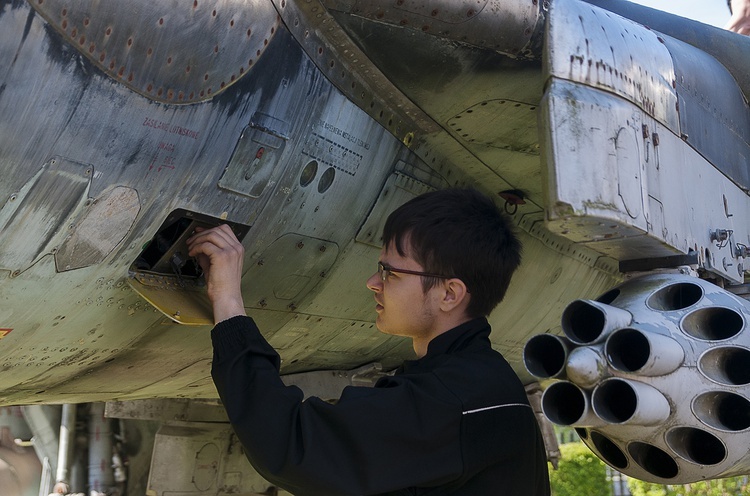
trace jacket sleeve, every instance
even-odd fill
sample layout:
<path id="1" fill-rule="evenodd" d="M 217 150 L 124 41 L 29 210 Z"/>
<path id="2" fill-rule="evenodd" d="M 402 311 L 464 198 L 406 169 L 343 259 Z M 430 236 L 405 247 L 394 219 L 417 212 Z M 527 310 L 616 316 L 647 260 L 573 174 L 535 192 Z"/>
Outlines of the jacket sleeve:
<path id="1" fill-rule="evenodd" d="M 396 377 L 382 379 L 375 388 L 347 387 L 336 405 L 314 398 L 304 400 L 300 388 L 284 386 L 279 375 L 279 356 L 261 335 L 254 322 L 249 317 L 235 317 L 217 325 L 212 332 L 214 351 L 212 376 L 233 427 L 254 467 L 268 480 L 295 494 L 314 495 L 376 494 L 409 487 L 439 485 L 458 479 L 462 472 L 460 437 L 461 403 L 430 373 L 407 379 Z"/>

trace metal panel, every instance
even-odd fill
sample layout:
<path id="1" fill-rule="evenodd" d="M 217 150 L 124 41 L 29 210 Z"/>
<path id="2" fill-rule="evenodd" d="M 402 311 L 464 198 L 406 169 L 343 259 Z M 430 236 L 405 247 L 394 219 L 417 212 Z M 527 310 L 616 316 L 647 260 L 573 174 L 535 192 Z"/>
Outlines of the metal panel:
<path id="1" fill-rule="evenodd" d="M 674 88 L 675 76 L 670 54 L 656 33 L 601 9 L 575 0 L 557 0 L 551 4 L 546 59 L 548 71 L 551 76 L 590 85 L 619 95 L 636 104 L 679 135 L 679 120 L 677 112 L 677 98 Z"/>
<path id="2" fill-rule="evenodd" d="M 299 303 L 325 276 L 336 260 L 339 250 L 336 244 L 328 241 L 292 233 L 281 236 L 261 251 L 253 255 L 246 264 L 247 270 L 243 277 L 243 286 L 242 291 L 246 306 L 274 310 L 294 310 Z"/>
<path id="3" fill-rule="evenodd" d="M 676 87 L 679 99 L 680 122 L 682 138 L 725 174 L 746 190 L 750 190 L 750 168 L 748 162 L 750 155 L 750 108 L 736 81 L 723 65 L 711 56 L 691 46 L 668 37 L 663 38 L 674 60 L 676 76 Z"/>
<path id="4" fill-rule="evenodd" d="M 270 2 L 259 0 L 233 1 L 229 0 L 173 1 L 168 3 L 143 0 L 116 2 L 47 0 L 29 3 L 59 32 L 65 40 L 111 77 L 146 97 L 163 102 L 190 103 L 211 98 L 239 79 L 258 59 L 279 27 L 279 18 Z"/>
<path id="5" fill-rule="evenodd" d="M 277 167 L 286 143 L 288 131 L 290 127 L 288 123 L 262 113 L 258 112 L 253 117 L 250 125 L 245 128 L 226 169 L 224 174 L 219 182 L 219 186 L 225 189 L 254 198 L 259 198 L 270 187 L 275 185 L 283 168 Z"/>
<path id="6" fill-rule="evenodd" d="M 537 105 L 507 99 L 494 99 L 481 102 L 457 114 L 449 119 L 447 123 L 453 133 L 469 144 L 480 145 L 538 155 L 539 154 L 538 129 L 536 114 Z"/>
<path id="7" fill-rule="evenodd" d="M 42 255 L 53 251 L 60 236 L 66 232 L 77 212 L 85 202 L 93 171 L 93 167 L 61 158 L 53 158 L 43 166 L 39 173 L 16 193 L 12 194 L 0 212 L 0 224 L 3 235 L 0 239 L 0 267 L 7 269 L 17 275 L 31 265 Z"/>
<path id="8" fill-rule="evenodd" d="M 229 424 L 191 423 L 177 423 L 162 426 L 156 436 L 152 458 L 147 495 L 152 496 L 210 496 L 226 494 L 267 494 L 267 489 L 273 485 L 264 480 L 251 466 Z"/>
<path id="9" fill-rule="evenodd" d="M 399 206 L 421 194 L 434 190 L 431 186 L 408 175 L 400 172 L 394 172 L 387 180 L 373 208 L 356 237 L 356 241 L 368 244 L 379 249 L 382 247 L 382 229 L 389 214 Z"/>
<path id="10" fill-rule="evenodd" d="M 96 199 L 86 203 L 87 208 L 82 217 L 76 221 L 70 233 L 55 254 L 55 259 L 57 271 L 63 271 L 72 270 L 89 266 L 102 262 L 125 237 L 130 230 L 140 210 L 140 204 L 136 190 L 131 188 L 118 186 L 106 192 Z"/>
<path id="11" fill-rule="evenodd" d="M 750 197 L 682 140 L 633 105 L 615 96 L 590 87 L 554 79 L 542 104 L 550 135 L 545 146 L 548 177 L 548 195 L 547 226 L 551 231 L 619 260 L 665 257 L 677 253 L 698 252 L 700 265 L 740 284 L 744 279 L 744 255 L 740 247 L 750 244 L 750 228 L 745 219 L 733 214 L 750 210 Z"/>

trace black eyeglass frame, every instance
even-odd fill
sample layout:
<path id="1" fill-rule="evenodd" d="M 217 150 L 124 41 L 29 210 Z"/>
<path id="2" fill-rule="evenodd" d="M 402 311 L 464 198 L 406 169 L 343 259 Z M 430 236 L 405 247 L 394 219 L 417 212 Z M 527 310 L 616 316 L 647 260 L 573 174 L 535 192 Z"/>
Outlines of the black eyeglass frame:
<path id="1" fill-rule="evenodd" d="M 384 264 L 382 262 L 378 262 L 378 272 L 380 276 L 381 281 L 385 283 L 387 279 L 390 272 L 400 273 L 413 275 L 417 275 L 427 277 L 432 277 L 442 279 L 451 279 L 455 276 L 446 276 L 442 275 L 434 274 L 411 270 L 395 268 Z"/>

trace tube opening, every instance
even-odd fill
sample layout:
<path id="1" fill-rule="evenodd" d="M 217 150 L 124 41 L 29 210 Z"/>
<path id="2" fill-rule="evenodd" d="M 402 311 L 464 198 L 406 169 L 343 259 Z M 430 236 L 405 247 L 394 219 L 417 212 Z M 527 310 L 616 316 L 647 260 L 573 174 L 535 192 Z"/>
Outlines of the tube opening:
<path id="1" fill-rule="evenodd" d="M 667 443 L 674 452 L 681 457 L 693 463 L 701 465 L 714 465 L 720 463 L 726 458 L 727 452 L 726 448 L 722 442 L 715 436 L 705 431 L 690 427 L 678 427 L 668 432 L 666 436 Z"/>
<path id="2" fill-rule="evenodd" d="M 562 328 L 567 337 L 576 344 L 588 344 L 594 342 L 600 337 L 604 330 L 605 322 L 605 315 L 600 309 L 582 300 L 578 300 L 571 303 L 565 310 L 562 317 Z"/>
<path id="3" fill-rule="evenodd" d="M 734 393 L 714 391 L 702 394 L 696 398 L 693 404 L 693 410 L 696 416 L 700 420 L 709 426 L 719 430 L 730 431 L 734 432 L 744 430 L 750 427 L 750 402 L 744 397 Z"/>
<path id="4" fill-rule="evenodd" d="M 564 370 L 567 354 L 565 346 L 558 337 L 548 334 L 541 334 L 533 337 L 525 344 L 523 356 L 525 367 L 529 373 L 536 377 L 543 378 L 549 378 L 557 376 Z"/>
<path id="5" fill-rule="evenodd" d="M 602 458 L 609 464 L 615 468 L 621 470 L 626 469 L 629 463 L 627 457 L 625 454 L 615 443 L 605 436 L 597 432 L 593 431 L 591 433 L 591 440 Z"/>
<path id="6" fill-rule="evenodd" d="M 546 417 L 552 422 L 558 425 L 570 426 L 580 420 L 586 411 L 586 400 L 583 391 L 573 384 L 568 382 L 558 382 L 548 387 L 542 397 L 542 409 Z"/>
<path id="7" fill-rule="evenodd" d="M 613 302 L 620 294 L 620 289 L 613 289 L 598 297 L 595 301 L 605 304 L 609 304 Z"/>
<path id="8" fill-rule="evenodd" d="M 698 302 L 703 296 L 703 290 L 699 285 L 691 283 L 679 283 L 667 286 L 657 291 L 649 297 L 647 302 L 648 306 L 656 310 L 665 311 L 671 311 L 683 309 L 691 306 Z"/>
<path id="9" fill-rule="evenodd" d="M 711 380 L 721 384 L 734 386 L 750 384 L 750 350 L 744 348 L 734 347 L 721 347 L 711 349 L 700 358 L 698 365 L 700 371 Z"/>
<path id="10" fill-rule="evenodd" d="M 671 479 L 677 476 L 679 471 L 678 466 L 674 459 L 664 451 L 654 446 L 640 442 L 633 442 L 628 447 L 628 451 L 635 462 L 646 471 L 655 476 L 664 479 Z"/>
<path id="11" fill-rule="evenodd" d="M 648 340 L 643 333 L 635 329 L 626 328 L 615 331 L 609 338 L 606 343 L 605 352 L 608 360 L 612 367 L 620 371 L 627 372 L 636 372 L 646 365 L 651 352 L 651 348 Z"/>
<path id="12" fill-rule="evenodd" d="M 682 331 L 697 339 L 710 341 L 728 339 L 740 333 L 744 326 L 744 320 L 740 314 L 734 310 L 723 307 L 706 307 L 694 311 L 684 318 L 681 324 Z"/>
<path id="13" fill-rule="evenodd" d="M 634 390 L 627 382 L 617 379 L 610 379 L 600 384 L 594 391 L 592 401 L 594 411 L 601 418 L 610 423 L 623 423 L 630 419 L 636 411 L 638 404 L 637 396 Z"/>

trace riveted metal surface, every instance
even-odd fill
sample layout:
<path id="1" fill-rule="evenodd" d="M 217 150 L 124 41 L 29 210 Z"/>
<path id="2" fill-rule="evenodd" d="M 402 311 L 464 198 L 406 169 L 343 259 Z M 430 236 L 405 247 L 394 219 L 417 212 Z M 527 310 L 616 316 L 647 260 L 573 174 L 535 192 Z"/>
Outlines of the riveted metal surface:
<path id="1" fill-rule="evenodd" d="M 679 99 L 680 121 L 682 138 L 746 191 L 750 189 L 750 169 L 746 160 L 750 155 L 750 108 L 738 84 L 726 68 L 714 58 L 706 53 L 692 46 L 669 37 L 665 36 L 664 41 L 674 60 L 676 75 L 676 88 Z"/>
<path id="2" fill-rule="evenodd" d="M 499 0 L 442 0 L 427 2 L 419 0 L 390 0 L 368 1 L 358 0 L 348 5 L 347 13 L 382 23 L 397 25 L 406 29 L 417 30 L 445 38 L 515 56 L 536 57 L 540 55 L 529 50 L 529 45 L 541 19 L 541 2 L 534 0 L 511 2 Z M 323 0 L 327 7 L 332 10 L 342 10 L 342 3 L 335 0 Z"/>
<path id="3" fill-rule="evenodd" d="M 680 128 L 675 87 L 675 75 L 671 56 L 658 34 L 597 7 L 574 0 L 558 0 L 551 5 L 547 41 L 547 69 L 550 76 L 582 83 L 612 92 L 633 102 L 677 134 Z"/>
<path id="4" fill-rule="evenodd" d="M 610 93 L 584 85 L 554 79 L 541 106 L 549 135 L 546 142 L 548 197 L 547 226 L 549 230 L 618 260 L 667 257 L 679 253 L 697 252 L 699 265 L 736 283 L 744 281 L 745 256 L 735 247 L 750 244 L 750 227 L 742 216 L 734 213 L 750 211 L 750 197 L 679 137 L 634 105 Z M 709 234 L 718 229 L 727 231 L 726 239 L 712 239 Z"/>
<path id="5" fill-rule="evenodd" d="M 136 190 L 131 188 L 119 186 L 111 189 L 102 194 L 99 198 L 86 201 L 87 208 L 80 219 L 77 219 L 70 233 L 55 254 L 56 267 L 58 271 L 72 270 L 100 263 L 106 258 L 124 238 L 131 228 L 140 210 L 140 204 Z"/>
<path id="6" fill-rule="evenodd" d="M 537 105 L 510 100 L 497 99 L 481 102 L 457 114 L 447 121 L 451 131 L 463 141 L 474 144 L 538 155 L 539 151 L 538 134 L 536 113 Z"/>
<path id="7" fill-rule="evenodd" d="M 409 147 L 416 133 L 428 133 L 438 131 L 438 125 L 407 98 L 373 65 L 366 54 L 347 36 L 333 17 L 319 2 L 288 2 L 284 0 L 273 1 L 287 27 L 320 70 L 352 101 L 367 112 Z"/>
<path id="8" fill-rule="evenodd" d="M 246 74 L 261 55 L 278 29 L 279 19 L 271 3 L 260 0 L 233 1 L 227 0 L 207 0 L 159 2 L 136 0 L 126 2 L 108 1 L 36 0 L 29 2 L 46 20 L 60 32 L 65 40 L 111 77 L 150 99 L 174 103 L 190 103 L 208 99 L 220 92 Z"/>
<path id="9" fill-rule="evenodd" d="M 148 489 L 147 494 L 160 495 L 171 494 L 263 494 L 268 488 L 270 484 L 261 477 L 249 463 L 239 442 L 228 423 L 207 423 L 198 422 L 184 423 L 176 422 L 161 426 L 156 436 L 149 475 Z"/>
<path id="10" fill-rule="evenodd" d="M 272 310 L 295 310 L 301 301 L 326 275 L 336 260 L 339 250 L 336 244 L 325 240 L 312 238 L 307 236 L 290 233 L 282 236 L 254 255 L 243 278 L 243 290 L 246 306 Z"/>
<path id="11" fill-rule="evenodd" d="M 0 239 L 0 267 L 10 270 L 17 275 L 27 268 L 43 254 L 54 251 L 59 238 L 72 228 L 72 220 L 83 206 L 93 173 L 91 166 L 56 157 L 46 163 L 36 176 L 8 199 L 0 212 L 0 229 L 4 234 Z M 36 229 L 28 229 L 32 225 Z"/>

